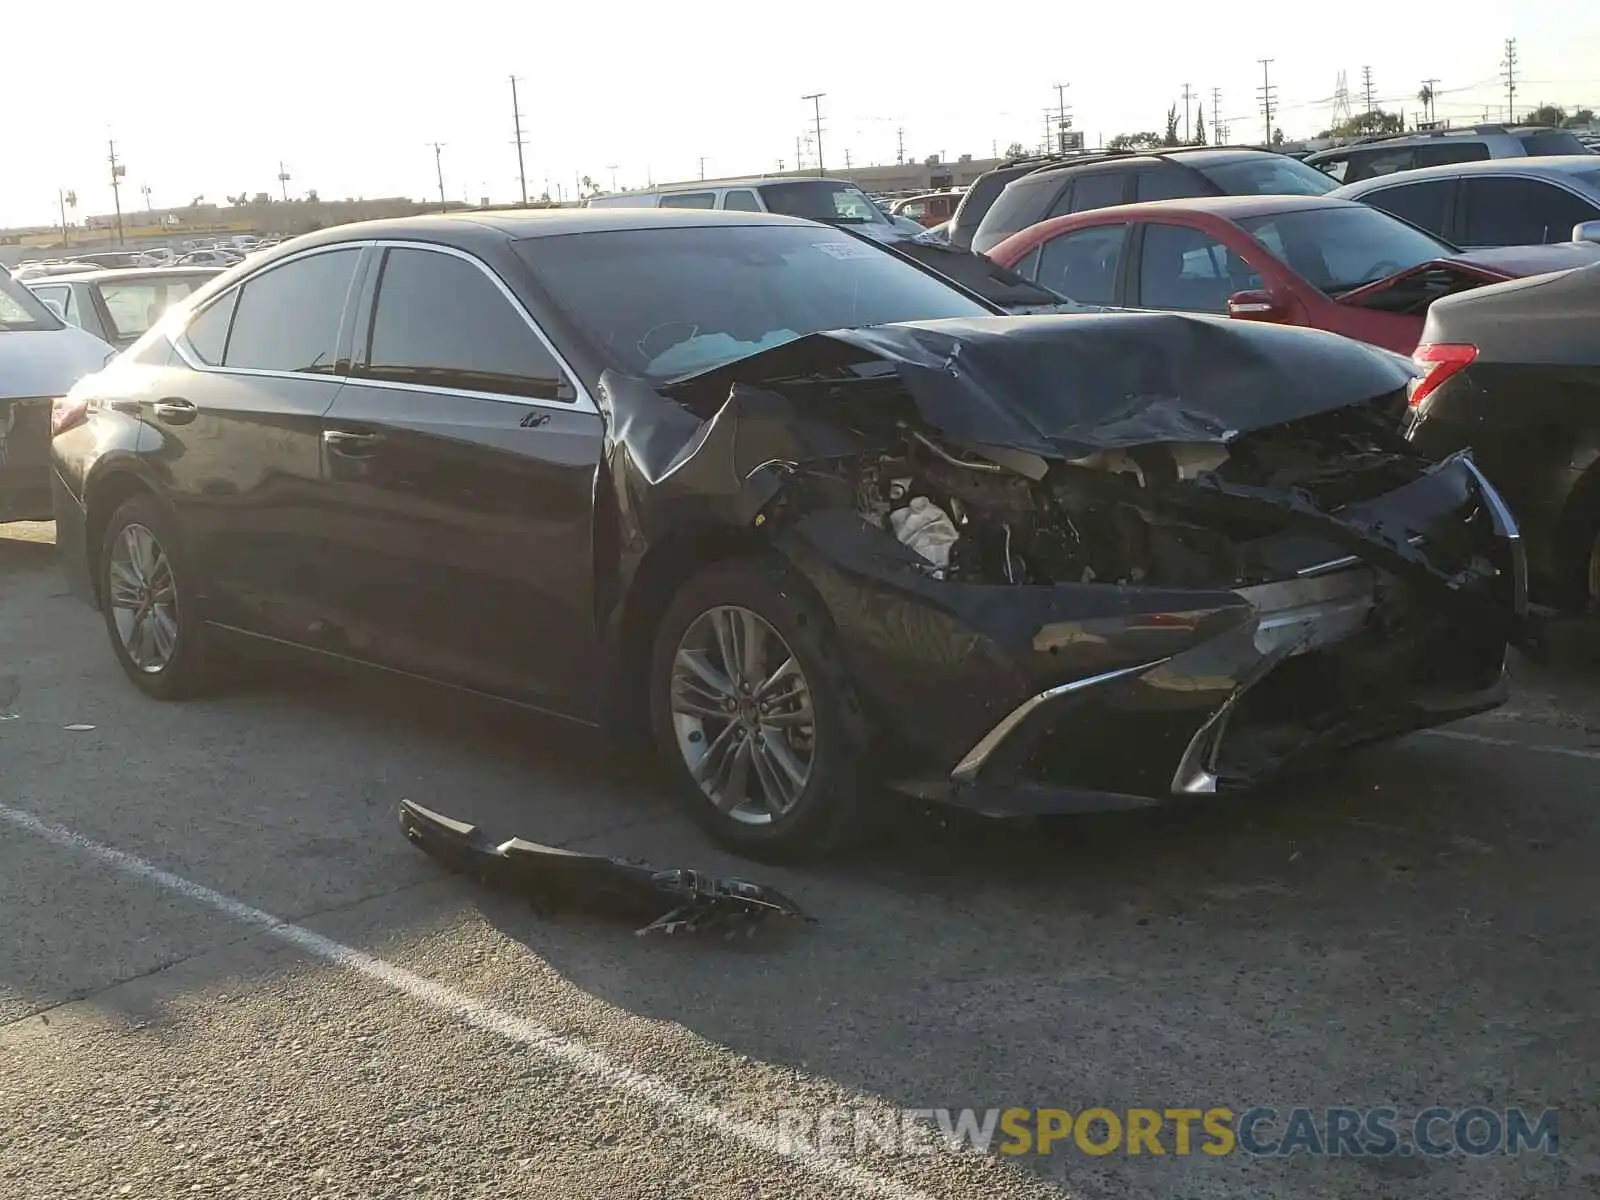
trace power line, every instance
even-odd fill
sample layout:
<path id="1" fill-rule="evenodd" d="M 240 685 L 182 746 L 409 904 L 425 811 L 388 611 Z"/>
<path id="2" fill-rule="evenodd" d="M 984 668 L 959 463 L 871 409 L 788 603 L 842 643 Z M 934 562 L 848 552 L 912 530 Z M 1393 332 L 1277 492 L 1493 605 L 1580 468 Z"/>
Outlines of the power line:
<path id="1" fill-rule="evenodd" d="M 517 152 L 521 198 L 521 202 L 525 207 L 528 202 L 524 157 L 525 142 L 521 127 L 521 117 L 517 86 L 520 79 L 512 74 L 509 78 L 511 87 L 515 136 L 515 144 Z"/>
<path id="2" fill-rule="evenodd" d="M 1269 68 L 1274 60 L 1268 58 L 1257 60 L 1263 68 L 1263 86 L 1257 89 L 1261 99 L 1266 129 L 1266 145 L 1271 146 L 1273 142 L 1272 110 L 1276 89 L 1270 82 Z"/>
<path id="3" fill-rule="evenodd" d="M 1508 123 L 1514 122 L 1514 98 L 1516 90 L 1516 75 L 1517 55 L 1515 38 L 1506 38 L 1505 43 L 1505 56 L 1502 62 L 1506 86 L 1507 104 L 1507 113 L 1506 118 Z"/>
<path id="4" fill-rule="evenodd" d="M 805 94 L 800 99 L 812 101 L 814 106 L 814 120 L 816 135 L 816 144 L 819 176 L 825 175 L 820 110 L 820 99 L 827 94 L 824 93 Z"/>

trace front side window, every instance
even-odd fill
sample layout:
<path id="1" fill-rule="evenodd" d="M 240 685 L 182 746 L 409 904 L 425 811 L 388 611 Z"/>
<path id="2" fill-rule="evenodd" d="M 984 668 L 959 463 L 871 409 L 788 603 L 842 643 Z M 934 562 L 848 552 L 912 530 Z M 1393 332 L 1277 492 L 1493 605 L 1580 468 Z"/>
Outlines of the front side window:
<path id="1" fill-rule="evenodd" d="M 125 339 L 138 338 L 154 325 L 171 305 L 188 296 L 206 282 L 205 278 L 191 279 L 157 280 L 122 283 L 101 283 L 98 289 L 111 320 L 114 336 Z"/>
<path id="2" fill-rule="evenodd" d="M 726 192 L 723 199 L 723 208 L 730 211 L 761 212 L 760 206 L 754 193 L 747 189 L 737 189 Z"/>
<path id="3" fill-rule="evenodd" d="M 1241 219 L 1237 223 L 1281 261 L 1325 294 L 1338 295 L 1430 261 L 1452 255 L 1456 249 L 1375 208 L 1346 202 L 1336 207 L 1307 209 Z"/>
<path id="4" fill-rule="evenodd" d="M 382 264 L 365 361 L 355 374 L 381 381 L 573 402 L 577 397 L 556 360 L 511 301 L 477 265 L 457 256 L 425 250 L 389 249 Z"/>
<path id="5" fill-rule="evenodd" d="M 234 368 L 320 374 L 333 374 L 336 346 L 344 305 L 361 251 L 354 247 L 311 255 L 262 272 L 241 285 L 222 364 Z"/>
<path id="6" fill-rule="evenodd" d="M 930 273 L 847 231 L 811 226 L 728 225 L 716 227 L 611 231 L 525 239 L 514 244 L 545 290 L 609 362 L 628 373 L 659 381 L 684 377 L 820 331 L 908 321 L 993 315 L 991 310 Z"/>
<path id="7" fill-rule="evenodd" d="M 1150 224 L 1145 227 L 1139 272 L 1140 288 L 1139 304 L 1145 308 L 1221 314 L 1226 312 L 1228 298 L 1236 292 L 1261 288 L 1260 275 L 1226 246 L 1200 230 L 1174 225 Z"/>
<path id="8" fill-rule="evenodd" d="M 1115 303 L 1117 278 L 1127 226 L 1118 224 L 1092 227 L 1063 234 L 1046 243 L 1041 250 L 1036 282 L 1060 295 L 1087 304 L 1110 305 Z"/>
<path id="9" fill-rule="evenodd" d="M 1362 201 L 1440 237 L 1446 232 L 1449 204 L 1454 181 L 1446 179 L 1421 181 L 1416 183 L 1382 188 L 1361 196 Z"/>
<path id="10" fill-rule="evenodd" d="M 659 207 L 673 209 L 711 209 L 715 207 L 716 192 L 702 192 L 678 193 L 662 195 Z"/>
<path id="11" fill-rule="evenodd" d="M 1490 247 L 1539 244 L 1569 240 L 1575 224 L 1596 218 L 1595 208 L 1583 199 L 1552 184 L 1521 178 L 1472 178 L 1461 181 L 1461 198 L 1465 218 L 1463 239 L 1468 245 Z"/>

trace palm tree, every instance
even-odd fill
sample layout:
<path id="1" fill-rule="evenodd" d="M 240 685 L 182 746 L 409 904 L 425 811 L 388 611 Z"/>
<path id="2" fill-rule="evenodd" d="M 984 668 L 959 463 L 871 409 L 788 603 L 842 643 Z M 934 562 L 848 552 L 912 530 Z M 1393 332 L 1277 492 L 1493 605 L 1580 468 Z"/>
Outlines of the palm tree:
<path id="1" fill-rule="evenodd" d="M 1433 113 L 1434 91 L 1431 85 L 1425 83 L 1417 94 L 1417 98 L 1422 105 L 1427 116 L 1427 120 L 1431 123 L 1433 119 Z"/>

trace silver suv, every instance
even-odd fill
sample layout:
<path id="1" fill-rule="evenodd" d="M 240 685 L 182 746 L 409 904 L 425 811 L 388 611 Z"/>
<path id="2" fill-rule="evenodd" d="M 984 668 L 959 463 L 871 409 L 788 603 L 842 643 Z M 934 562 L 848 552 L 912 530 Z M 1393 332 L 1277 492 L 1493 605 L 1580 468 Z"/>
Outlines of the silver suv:
<path id="1" fill-rule="evenodd" d="M 1345 184 L 1414 169 L 1493 159 L 1587 154 L 1587 147 L 1571 131 L 1537 126 L 1518 127 L 1493 124 L 1461 129 L 1448 129 L 1369 139 L 1309 154 L 1304 160 Z"/>

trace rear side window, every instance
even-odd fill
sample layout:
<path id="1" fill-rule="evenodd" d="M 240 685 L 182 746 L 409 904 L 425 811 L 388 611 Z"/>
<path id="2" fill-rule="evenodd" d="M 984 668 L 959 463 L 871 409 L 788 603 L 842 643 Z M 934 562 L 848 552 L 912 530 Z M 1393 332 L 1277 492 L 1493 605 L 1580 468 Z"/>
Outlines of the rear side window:
<path id="1" fill-rule="evenodd" d="M 1056 293 L 1084 303 L 1110 305 L 1115 302 L 1117 277 L 1128 226 L 1119 224 L 1093 227 L 1065 233 L 1046 243 L 1040 252 L 1036 281 Z"/>
<path id="2" fill-rule="evenodd" d="M 1005 188 L 983 219 L 973 240 L 972 248 L 979 252 L 987 251 L 1009 236 L 1037 222 L 1045 216 L 1046 206 L 1060 188 L 1062 181 L 1058 175 L 1024 176 Z"/>
<path id="3" fill-rule="evenodd" d="M 1071 212 L 1090 211 L 1122 204 L 1126 195 L 1128 173 L 1123 171 L 1080 175 L 1075 178 L 1071 198 Z"/>
<path id="4" fill-rule="evenodd" d="M 1136 178 L 1136 201 L 1141 202 L 1193 197 L 1204 189 L 1185 171 L 1170 166 L 1138 172 Z"/>
<path id="5" fill-rule="evenodd" d="M 481 267 L 453 255 L 413 249 L 390 249 L 382 264 L 365 362 L 355 373 L 362 377 L 389 382 L 573 402 L 577 398 L 555 358 L 514 305 Z"/>
<path id="6" fill-rule="evenodd" d="M 1445 237 L 1451 193 L 1455 185 L 1453 180 L 1429 180 L 1406 185 L 1391 186 L 1369 192 L 1361 197 L 1362 201 L 1440 237 Z"/>
<path id="7" fill-rule="evenodd" d="M 1346 171 L 1341 181 L 1347 184 L 1411 169 L 1416 166 L 1416 155 L 1413 147 L 1376 149 L 1353 152 L 1349 157 Z"/>
<path id="8" fill-rule="evenodd" d="M 1530 179 L 1512 178 L 1471 178 L 1461 182 L 1461 202 L 1464 207 L 1464 241 L 1467 245 L 1488 247 L 1538 244 L 1569 241 L 1574 225 L 1597 217 L 1595 207 L 1584 200 L 1554 185 Z"/>
<path id="9" fill-rule="evenodd" d="M 1480 141 L 1449 141 L 1419 146 L 1414 151 L 1415 163 L 1418 168 L 1452 164 L 1471 161 L 1483 161 L 1491 158 L 1488 146 Z"/>
<path id="10" fill-rule="evenodd" d="M 1549 130 L 1520 135 L 1520 140 L 1527 156 L 1544 156 L 1585 154 L 1589 152 L 1587 147 L 1572 132 L 1561 130 Z"/>
<path id="11" fill-rule="evenodd" d="M 693 192 L 663 195 L 660 201 L 660 207 L 679 209 L 714 209 L 716 196 L 715 192 Z"/>
<path id="12" fill-rule="evenodd" d="M 753 191 L 746 189 L 730 190 L 724 195 L 723 206 L 724 210 L 736 211 L 757 212 L 762 210 Z"/>
<path id="13" fill-rule="evenodd" d="M 355 247 L 316 254 L 266 271 L 242 284 L 223 360 L 226 367 L 301 373 L 333 374 L 337 338 L 344 306 L 360 253 Z"/>
<path id="14" fill-rule="evenodd" d="M 1145 226 L 1139 273 L 1140 286 L 1139 305 L 1147 308 L 1221 314 L 1227 311 L 1227 300 L 1234 292 L 1261 288 L 1262 280 L 1250 266 L 1205 232 L 1181 226 L 1151 223 Z"/>

